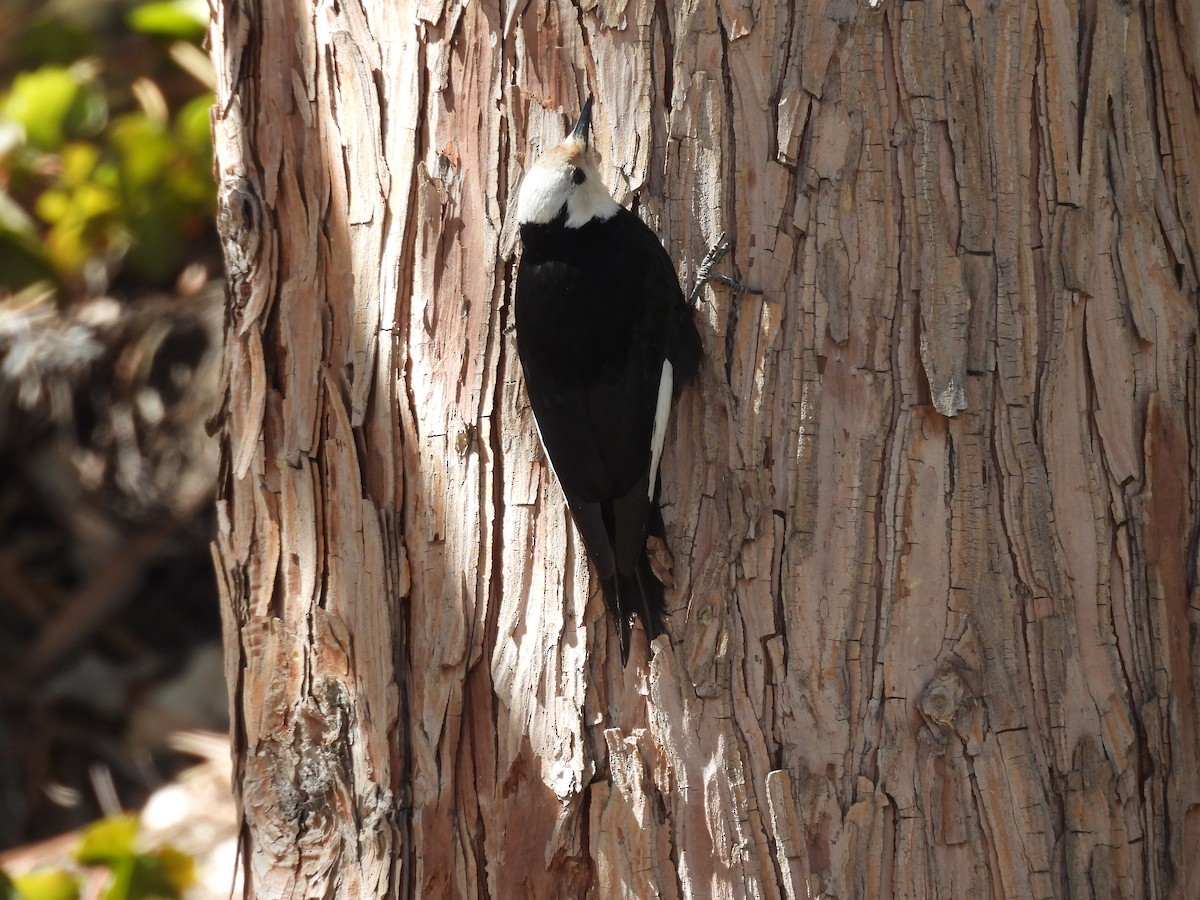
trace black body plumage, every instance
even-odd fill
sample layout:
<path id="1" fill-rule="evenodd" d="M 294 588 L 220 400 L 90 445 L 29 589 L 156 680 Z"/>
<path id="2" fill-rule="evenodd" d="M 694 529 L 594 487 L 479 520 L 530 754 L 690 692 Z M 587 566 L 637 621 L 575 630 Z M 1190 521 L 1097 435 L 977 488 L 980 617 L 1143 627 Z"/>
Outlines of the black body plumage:
<path id="1" fill-rule="evenodd" d="M 616 623 L 623 663 L 627 662 L 632 616 L 640 617 L 650 640 L 661 633 L 665 607 L 662 586 L 647 557 L 647 533 L 663 537 L 656 472 L 652 472 L 652 440 L 656 417 L 666 414 L 659 395 L 665 360 L 672 366 L 674 393 L 696 374 L 701 356 L 700 339 L 670 258 L 656 234 L 632 212 L 618 207 L 606 218 L 593 218 L 575 226 L 568 225 L 569 211 L 565 204 L 554 219 L 520 223 L 523 251 L 515 289 L 517 345 L 529 397 L 541 438 Z"/>

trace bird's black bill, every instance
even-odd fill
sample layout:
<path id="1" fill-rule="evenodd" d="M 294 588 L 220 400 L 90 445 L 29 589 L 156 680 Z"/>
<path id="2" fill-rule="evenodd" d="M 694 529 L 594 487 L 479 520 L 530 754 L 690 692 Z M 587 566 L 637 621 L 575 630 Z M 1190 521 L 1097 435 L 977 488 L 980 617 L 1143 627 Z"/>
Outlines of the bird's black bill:
<path id="1" fill-rule="evenodd" d="M 571 133 L 572 137 L 580 139 L 584 142 L 585 146 L 589 144 L 589 140 L 591 121 L 591 114 L 594 97 L 590 94 L 584 105 L 579 119 Z"/>

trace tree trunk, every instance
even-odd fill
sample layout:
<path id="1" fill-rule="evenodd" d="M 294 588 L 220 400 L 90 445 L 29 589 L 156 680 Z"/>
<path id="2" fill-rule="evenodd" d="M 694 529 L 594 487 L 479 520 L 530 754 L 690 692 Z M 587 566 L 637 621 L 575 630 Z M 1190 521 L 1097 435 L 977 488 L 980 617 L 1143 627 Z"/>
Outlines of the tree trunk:
<path id="1" fill-rule="evenodd" d="M 1197 328 L 1200 162 L 1200 18 L 1190 2 L 974 3 L 915 2 L 701 3 L 356 4 L 265 1 L 217 5 L 211 39 L 219 79 L 215 127 L 230 291 L 219 540 L 248 895 L 371 897 L 1200 897 L 1200 595 L 1196 591 L 1200 504 Z M 738 241 L 723 270 L 763 289 L 761 297 L 710 288 L 697 312 L 707 357 L 701 378 L 677 406 L 664 457 L 665 518 L 677 565 L 669 628 L 650 656 L 640 631 L 626 671 L 557 486 L 540 454 L 508 325 L 518 253 L 513 202 L 522 169 L 562 136 L 588 90 L 597 94 L 596 138 L 614 194 L 654 226 L 686 278 L 721 231 Z"/>

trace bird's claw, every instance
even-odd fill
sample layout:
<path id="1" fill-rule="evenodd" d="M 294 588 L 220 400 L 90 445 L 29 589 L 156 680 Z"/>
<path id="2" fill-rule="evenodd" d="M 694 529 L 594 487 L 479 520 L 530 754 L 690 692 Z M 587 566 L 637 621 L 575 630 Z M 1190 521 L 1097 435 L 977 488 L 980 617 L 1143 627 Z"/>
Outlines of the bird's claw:
<path id="1" fill-rule="evenodd" d="M 694 306 L 698 301 L 704 284 L 711 281 L 727 286 L 739 294 L 751 294 L 760 295 L 764 292 L 761 289 L 749 286 L 728 276 L 712 272 L 712 270 L 735 246 L 734 241 L 726 239 L 726 234 L 722 232 L 705 256 L 697 269 L 693 288 L 689 298 L 689 304 Z"/>

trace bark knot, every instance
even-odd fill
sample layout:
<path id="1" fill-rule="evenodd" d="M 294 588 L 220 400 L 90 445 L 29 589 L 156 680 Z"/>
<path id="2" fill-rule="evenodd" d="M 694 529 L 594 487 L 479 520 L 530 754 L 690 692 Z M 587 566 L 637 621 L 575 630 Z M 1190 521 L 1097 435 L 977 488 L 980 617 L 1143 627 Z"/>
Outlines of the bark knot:
<path id="1" fill-rule="evenodd" d="M 919 702 L 920 711 L 930 722 L 946 729 L 953 729 L 960 718 L 975 705 L 975 697 L 959 672 L 951 670 L 938 673 L 927 683 Z"/>

